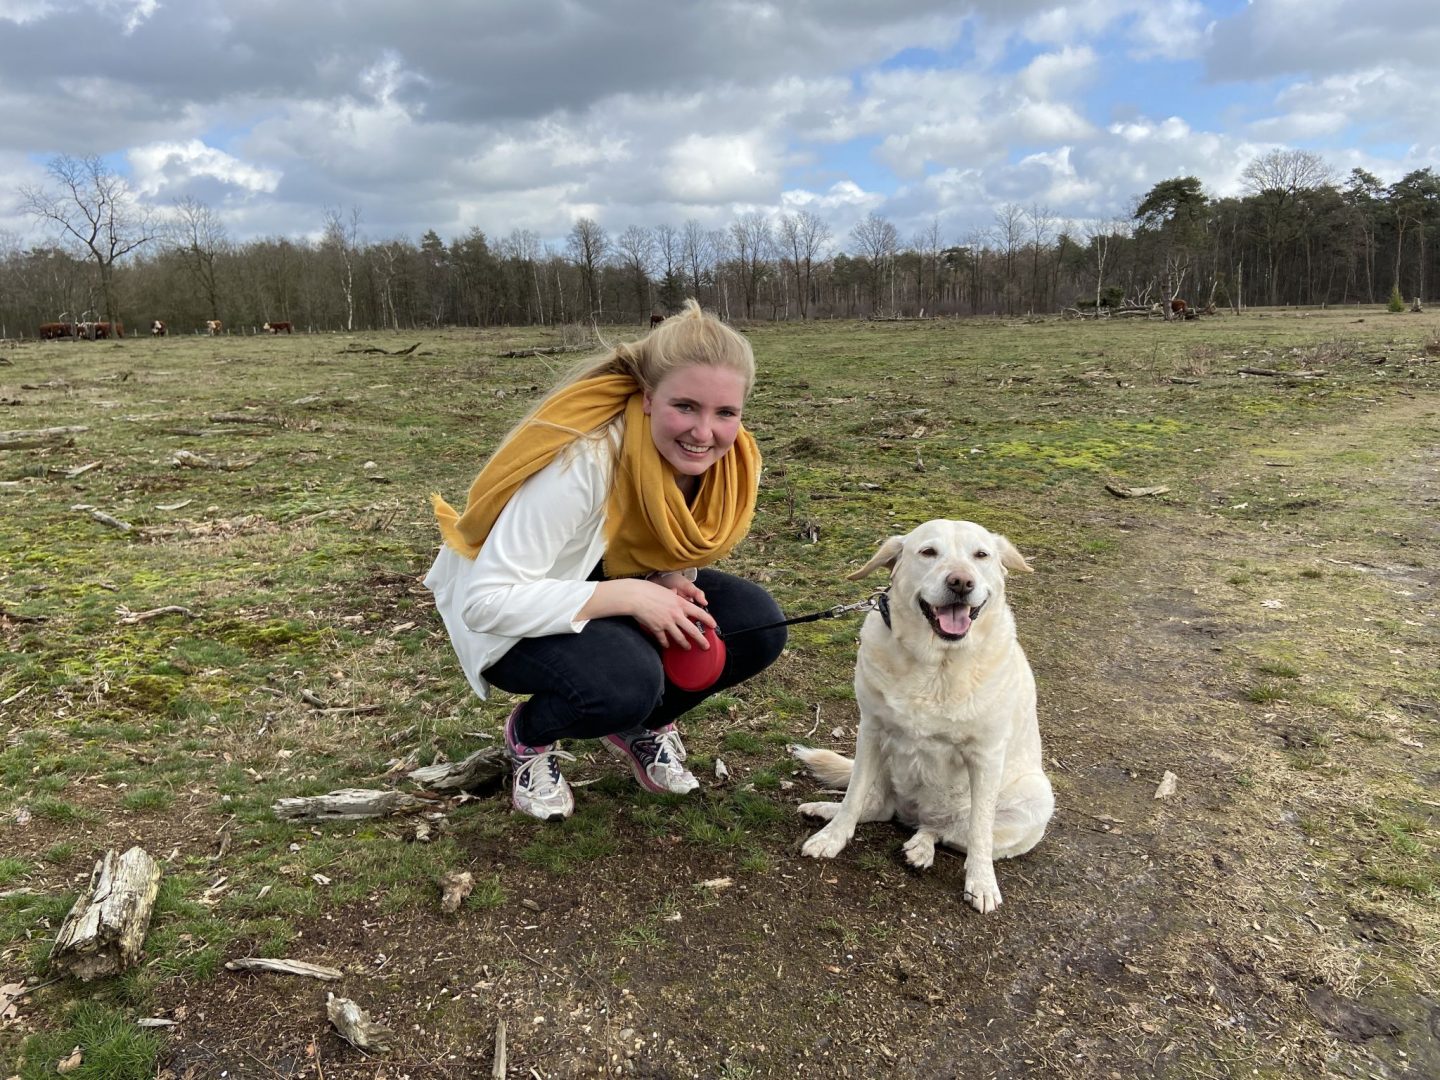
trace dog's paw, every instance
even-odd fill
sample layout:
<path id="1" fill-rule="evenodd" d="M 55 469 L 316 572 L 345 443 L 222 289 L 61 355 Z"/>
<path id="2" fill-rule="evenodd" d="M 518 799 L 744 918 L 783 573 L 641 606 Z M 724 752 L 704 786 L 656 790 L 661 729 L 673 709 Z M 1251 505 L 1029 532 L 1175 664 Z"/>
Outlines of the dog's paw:
<path id="1" fill-rule="evenodd" d="M 997 909 L 1002 904 L 1002 898 L 992 865 L 983 867 L 971 868 L 967 866 L 964 889 L 965 900 L 981 914 L 987 914 Z"/>
<path id="2" fill-rule="evenodd" d="M 920 869 L 927 869 L 933 865 L 935 852 L 935 841 L 932 835 L 922 832 L 914 834 L 904 845 L 903 849 L 907 862 L 913 867 Z"/>
<path id="3" fill-rule="evenodd" d="M 814 834 L 802 845 L 801 851 L 804 856 L 815 858 L 832 858 L 839 854 L 848 843 L 849 837 L 827 826 Z"/>
<path id="4" fill-rule="evenodd" d="M 797 809 L 803 815 L 824 820 L 831 820 L 838 813 L 841 803 L 832 801 L 802 803 Z"/>

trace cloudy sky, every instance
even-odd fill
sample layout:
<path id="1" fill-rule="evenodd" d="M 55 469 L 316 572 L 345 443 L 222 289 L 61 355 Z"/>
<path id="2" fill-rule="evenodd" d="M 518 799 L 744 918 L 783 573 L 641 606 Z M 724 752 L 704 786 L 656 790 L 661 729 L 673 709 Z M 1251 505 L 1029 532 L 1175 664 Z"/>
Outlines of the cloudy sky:
<path id="1" fill-rule="evenodd" d="M 559 245 L 576 217 L 592 216 L 614 235 L 630 224 L 726 226 L 739 212 L 811 209 L 826 219 L 842 246 L 852 225 L 872 210 L 890 219 L 907 240 L 937 220 L 946 243 L 992 225 L 998 205 L 1038 206 L 1076 222 L 1118 215 L 1158 180 L 1197 174 L 1212 194 L 1235 194 L 1244 164 L 1275 146 L 1319 151 L 1341 176 L 1360 165 L 1388 182 L 1415 168 L 1440 165 L 1440 3 L 1435 0 L 993 0 L 415 0 L 0 0 L 0 233 L 30 244 L 44 237 L 18 210 L 18 188 L 41 182 L 55 154 L 98 154 L 157 206 L 189 194 L 219 211 L 233 238 L 318 234 L 326 209 L 359 210 L 365 239 L 416 238 L 432 227 L 448 240 L 478 226 L 494 239 L 523 228 Z"/>

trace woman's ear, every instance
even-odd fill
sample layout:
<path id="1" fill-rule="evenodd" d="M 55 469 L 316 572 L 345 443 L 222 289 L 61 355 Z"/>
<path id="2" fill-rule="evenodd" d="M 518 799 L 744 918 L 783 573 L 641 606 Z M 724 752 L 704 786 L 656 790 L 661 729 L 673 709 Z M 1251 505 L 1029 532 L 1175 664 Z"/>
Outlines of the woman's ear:
<path id="1" fill-rule="evenodd" d="M 644 414 L 651 415 L 652 409 L 652 394 L 648 391 L 642 392 L 642 406 Z"/>

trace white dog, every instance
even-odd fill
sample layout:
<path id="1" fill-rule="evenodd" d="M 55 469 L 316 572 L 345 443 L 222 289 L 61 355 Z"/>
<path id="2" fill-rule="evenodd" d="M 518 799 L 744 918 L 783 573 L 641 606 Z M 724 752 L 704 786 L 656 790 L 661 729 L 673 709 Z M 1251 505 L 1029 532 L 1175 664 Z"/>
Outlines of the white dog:
<path id="1" fill-rule="evenodd" d="M 831 859 L 847 845 L 858 822 L 897 819 L 918 829 L 904 847 L 908 863 L 919 868 L 932 866 L 936 841 L 966 851 L 964 897 L 983 914 L 1002 903 L 992 860 L 1020 855 L 1037 845 L 1054 810 L 1053 790 L 1043 770 L 1033 674 L 1016 637 L 1014 619 L 1004 597 L 1007 570 L 1032 570 L 1008 539 L 967 521 L 933 520 L 902 536 L 891 536 L 851 579 L 865 576 L 883 564 L 892 570 L 887 615 L 871 611 L 862 626 L 854 686 L 861 716 L 854 762 L 830 751 L 797 747 L 795 753 L 820 780 L 834 787 L 848 786 L 843 801 L 801 804 L 800 812 L 830 821 L 803 844 L 803 855 Z"/>

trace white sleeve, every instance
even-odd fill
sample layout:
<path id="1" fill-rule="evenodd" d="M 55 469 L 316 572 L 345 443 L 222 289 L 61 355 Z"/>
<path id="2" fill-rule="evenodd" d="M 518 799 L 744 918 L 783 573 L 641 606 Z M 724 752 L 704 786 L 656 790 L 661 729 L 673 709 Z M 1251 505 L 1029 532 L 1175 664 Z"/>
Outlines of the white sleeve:
<path id="1" fill-rule="evenodd" d="M 608 493 L 609 465 L 604 446 L 590 443 L 578 445 L 573 453 L 561 455 L 521 485 L 503 510 L 469 570 L 461 608 L 463 622 L 472 631 L 521 639 L 581 631 L 588 621 L 577 617 L 598 584 L 584 579 L 603 549 L 604 508 Z"/>

